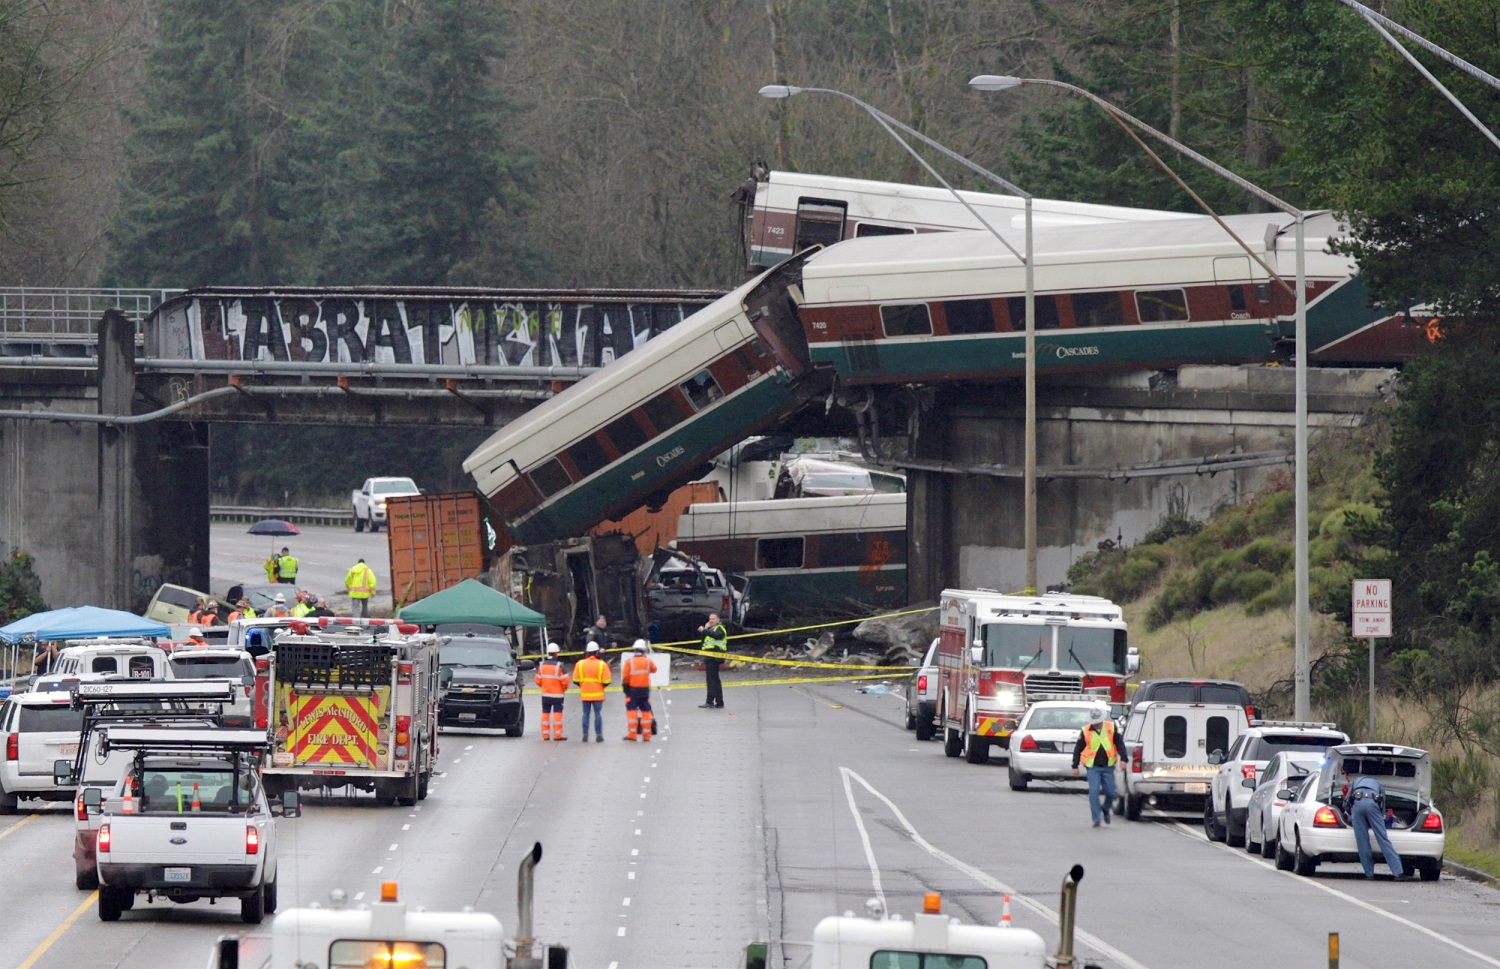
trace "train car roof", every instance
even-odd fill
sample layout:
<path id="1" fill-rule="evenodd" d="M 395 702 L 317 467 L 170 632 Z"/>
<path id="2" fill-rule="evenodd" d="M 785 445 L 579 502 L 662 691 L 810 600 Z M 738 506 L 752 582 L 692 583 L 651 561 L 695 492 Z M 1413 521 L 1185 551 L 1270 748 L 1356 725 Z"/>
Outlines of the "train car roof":
<path id="1" fill-rule="evenodd" d="M 465 459 L 462 470 L 469 473 L 495 460 L 495 442 L 501 439 L 510 442 L 532 435 L 543 434 L 561 420 L 583 413 L 597 412 L 587 419 L 592 427 L 608 423 L 633 406 L 616 399 L 600 399 L 602 395 L 634 380 L 647 371 L 658 371 L 673 352 L 709 334 L 704 325 L 714 326 L 741 313 L 744 300 L 775 268 L 758 275 L 649 340 L 645 343 L 509 422 Z M 704 362 L 699 360 L 687 372 L 679 374 L 654 373 L 648 391 L 642 391 L 642 400 L 654 396 L 667 386 L 688 378 L 703 368 Z"/>
<path id="2" fill-rule="evenodd" d="M 939 265 L 961 268 L 966 263 L 973 266 L 1018 265 L 1022 262 L 986 230 L 956 230 L 951 232 L 869 237 L 843 241 L 811 257 L 804 266 L 805 279 L 842 275 L 880 275 L 896 271 L 929 270 Z M 1229 248 L 1243 253 L 1221 226 L 1207 217 L 1187 216 L 1170 220 L 1045 227 L 1033 229 L 1033 248 L 1039 263 L 1054 255 L 1067 262 L 1095 253 L 1113 258 L 1129 258 L 1147 251 L 1177 251 L 1187 253 Z M 1281 235 L 1276 250 L 1290 254 L 1293 217 L 1279 212 L 1223 216 L 1223 221 L 1256 252 L 1264 248 L 1268 227 L 1275 226 Z M 1345 226 L 1326 212 L 1307 217 L 1306 246 L 1309 255 L 1325 250 L 1327 239 L 1343 236 Z M 1024 240 L 1020 233 L 1002 233 L 1021 252 Z"/>

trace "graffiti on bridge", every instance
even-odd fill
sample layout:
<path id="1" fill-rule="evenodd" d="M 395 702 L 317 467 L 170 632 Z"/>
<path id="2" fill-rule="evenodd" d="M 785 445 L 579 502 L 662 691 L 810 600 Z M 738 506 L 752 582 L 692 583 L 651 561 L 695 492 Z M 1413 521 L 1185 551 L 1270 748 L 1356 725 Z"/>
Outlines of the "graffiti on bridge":
<path id="1" fill-rule="evenodd" d="M 185 359 L 514 366 L 603 366 L 690 315 L 709 301 L 678 298 L 630 302 L 506 299 L 371 298 L 343 296 L 219 297 L 190 295 L 162 306 L 148 323 L 148 342 L 160 356 Z"/>

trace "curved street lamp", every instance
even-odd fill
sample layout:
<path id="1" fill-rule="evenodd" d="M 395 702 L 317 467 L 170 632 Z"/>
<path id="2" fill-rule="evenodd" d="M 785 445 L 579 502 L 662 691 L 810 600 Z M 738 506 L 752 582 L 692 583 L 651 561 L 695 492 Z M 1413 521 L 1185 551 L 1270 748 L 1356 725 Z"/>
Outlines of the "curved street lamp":
<path id="1" fill-rule="evenodd" d="M 853 103 L 870 115 L 934 178 L 950 192 L 1001 244 L 1021 261 L 1025 268 L 1025 330 L 1024 497 L 1025 595 L 1037 592 L 1037 554 L 1035 336 L 1033 225 L 1033 195 L 852 95 L 833 89 L 784 85 L 767 85 L 758 90 L 762 97 L 784 99 L 803 93 L 829 94 Z M 897 133 L 898 129 L 1024 200 L 1024 254 L 1020 253 Z"/>
<path id="2" fill-rule="evenodd" d="M 1166 169 L 1165 164 L 1128 128 L 1128 123 L 1294 218 L 1296 247 L 1295 386 L 1295 604 L 1295 718 L 1304 721 L 1310 717 L 1309 643 L 1310 639 L 1307 444 L 1307 351 L 1305 261 L 1305 212 L 1237 175 L 1083 88 L 1056 80 L 979 74 L 968 82 L 975 90 L 996 91 L 1031 85 L 1059 88 L 1081 95 L 1102 108 Z"/>

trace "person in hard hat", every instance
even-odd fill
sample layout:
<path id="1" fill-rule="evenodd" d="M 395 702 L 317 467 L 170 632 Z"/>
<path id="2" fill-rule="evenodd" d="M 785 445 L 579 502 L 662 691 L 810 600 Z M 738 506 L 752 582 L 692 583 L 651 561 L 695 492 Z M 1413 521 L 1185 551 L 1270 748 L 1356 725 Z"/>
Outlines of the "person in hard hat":
<path id="1" fill-rule="evenodd" d="M 205 604 L 204 608 L 201 613 L 198 622 L 199 626 L 211 626 L 221 624 L 221 618 L 219 610 L 219 603 L 213 599 L 209 599 Z"/>
<path id="2" fill-rule="evenodd" d="M 187 643 L 195 645 L 207 645 L 206 638 L 199 627 L 194 626 L 187 629 Z"/>
<path id="3" fill-rule="evenodd" d="M 249 619 L 256 618 L 257 612 L 252 608 L 248 598 L 241 596 L 235 603 L 236 608 L 228 615 L 228 621 L 232 622 L 238 619 Z"/>
<path id="4" fill-rule="evenodd" d="M 583 711 L 583 742 L 588 740 L 591 710 L 595 729 L 595 742 L 603 742 L 602 725 L 602 708 L 605 695 L 605 687 L 611 682 L 612 676 L 608 664 L 601 658 L 599 643 L 589 642 L 585 647 L 585 655 L 574 667 L 572 678 L 579 688 Z"/>
<path id="5" fill-rule="evenodd" d="M 560 659 L 561 647 L 556 643 L 549 643 L 546 648 L 546 657 L 536 670 L 534 680 L 542 696 L 542 740 L 565 741 L 563 710 L 565 694 L 571 683 L 571 678 L 564 663 Z"/>
<path id="6" fill-rule="evenodd" d="M 705 657 L 705 666 L 707 693 L 706 702 L 699 707 L 723 709 L 724 705 L 720 671 L 723 660 L 712 656 L 714 652 L 722 654 L 727 652 L 728 631 L 717 613 L 710 613 L 706 624 L 697 628 L 704 636 L 701 649 L 710 655 Z"/>
<path id="7" fill-rule="evenodd" d="M 274 618 L 286 618 L 289 614 L 285 595 L 281 593 L 277 593 L 274 598 L 273 604 L 267 611 L 267 617 Z"/>
<path id="8" fill-rule="evenodd" d="M 624 740 L 648 740 L 654 733 L 654 718 L 650 700 L 651 677 L 656 671 L 656 665 L 649 655 L 649 646 L 645 639 L 637 639 L 633 646 L 632 654 L 623 660 L 621 666 L 622 687 L 626 696 L 627 724 L 628 732 Z"/>
<path id="9" fill-rule="evenodd" d="M 1083 727 L 1074 746 L 1072 764 L 1074 776 L 1079 776 L 1080 766 L 1086 769 L 1089 792 L 1089 803 L 1093 827 L 1099 827 L 1102 822 L 1109 825 L 1116 797 L 1115 766 L 1119 757 L 1119 740 L 1116 725 L 1108 716 L 1108 709 L 1102 704 L 1096 704 L 1089 708 L 1089 723 Z"/>
<path id="10" fill-rule="evenodd" d="M 306 590 L 299 590 L 296 596 L 296 603 L 291 608 L 290 613 L 293 618 L 303 618 L 307 617 L 314 607 L 314 597 Z"/>
<path id="11" fill-rule="evenodd" d="M 193 606 L 189 611 L 187 615 L 187 622 L 195 624 L 200 622 L 206 605 L 204 597 L 195 597 Z"/>
<path id="12" fill-rule="evenodd" d="M 284 546 L 276 560 L 278 580 L 280 584 L 294 585 L 299 569 L 299 560 L 290 554 L 289 548 Z"/>
<path id="13" fill-rule="evenodd" d="M 369 601 L 375 592 L 377 585 L 377 579 L 375 574 L 361 557 L 356 564 L 346 573 L 345 586 L 351 599 L 352 616 L 356 618 L 369 618 Z"/>

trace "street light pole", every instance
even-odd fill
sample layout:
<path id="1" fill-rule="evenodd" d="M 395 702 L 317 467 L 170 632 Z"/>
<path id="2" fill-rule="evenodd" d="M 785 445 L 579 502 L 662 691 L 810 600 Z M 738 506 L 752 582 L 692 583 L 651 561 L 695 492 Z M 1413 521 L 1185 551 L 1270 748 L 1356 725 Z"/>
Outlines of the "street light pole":
<path id="1" fill-rule="evenodd" d="M 1081 95 L 1097 105 L 1119 122 L 1127 122 L 1278 209 L 1294 217 L 1296 253 L 1295 318 L 1295 476 L 1294 481 L 1295 527 L 1295 634 L 1294 709 L 1296 719 L 1306 721 L 1310 716 L 1310 641 L 1307 444 L 1307 352 L 1305 254 L 1305 211 L 1287 203 L 1083 88 L 1056 80 L 978 74 L 969 83 L 974 89 L 988 91 L 1005 90 L 1027 84 L 1059 88 Z"/>
<path id="2" fill-rule="evenodd" d="M 1036 404 L 1033 215 L 1033 195 L 852 95 L 833 89 L 784 85 L 766 85 L 758 91 L 764 98 L 783 99 L 802 93 L 817 93 L 833 95 L 853 103 L 870 115 L 1007 249 L 1021 261 L 1025 268 L 1025 332 L 1024 493 L 1025 593 L 1029 595 L 1037 592 Z M 893 129 L 900 130 L 1024 200 L 1024 255 L 1020 253 Z"/>

